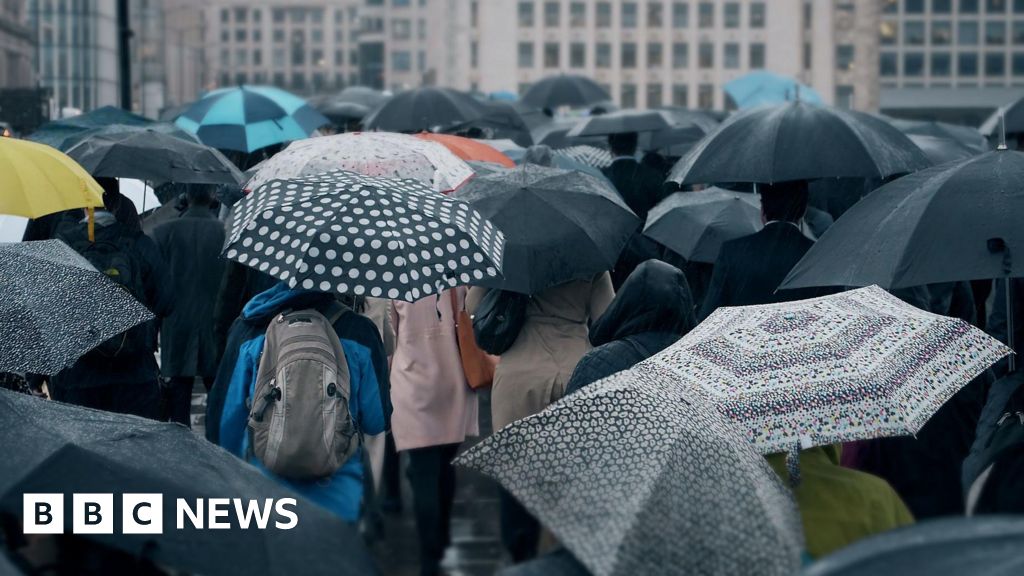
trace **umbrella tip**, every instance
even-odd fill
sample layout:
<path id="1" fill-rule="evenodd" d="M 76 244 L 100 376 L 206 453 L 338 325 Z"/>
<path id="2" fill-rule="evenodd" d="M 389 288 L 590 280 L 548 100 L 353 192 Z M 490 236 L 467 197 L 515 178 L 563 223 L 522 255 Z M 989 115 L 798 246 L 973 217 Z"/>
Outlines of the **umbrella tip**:
<path id="1" fill-rule="evenodd" d="M 1005 111 L 1001 110 L 999 115 L 1000 133 L 1000 141 L 997 147 L 997 150 L 1007 150 L 1006 140 L 1005 121 Z"/>

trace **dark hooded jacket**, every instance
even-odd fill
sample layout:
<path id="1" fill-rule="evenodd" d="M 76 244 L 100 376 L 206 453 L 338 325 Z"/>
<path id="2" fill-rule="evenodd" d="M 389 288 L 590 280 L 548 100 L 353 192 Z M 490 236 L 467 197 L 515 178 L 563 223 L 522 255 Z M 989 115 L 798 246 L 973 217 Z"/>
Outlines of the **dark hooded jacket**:
<path id="1" fill-rule="evenodd" d="M 566 395 L 594 382 L 624 370 L 662 351 L 690 331 L 696 325 L 691 295 L 684 275 L 679 269 L 658 260 L 649 260 L 639 265 L 624 283 L 605 313 L 592 325 L 590 332 L 590 341 L 594 348 L 583 357 L 577 365 L 567 386 Z"/>

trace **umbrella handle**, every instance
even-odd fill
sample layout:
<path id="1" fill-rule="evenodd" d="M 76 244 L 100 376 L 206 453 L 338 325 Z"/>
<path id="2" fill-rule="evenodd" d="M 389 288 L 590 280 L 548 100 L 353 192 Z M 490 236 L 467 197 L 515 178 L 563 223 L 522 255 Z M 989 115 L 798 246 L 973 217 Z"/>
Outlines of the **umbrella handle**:
<path id="1" fill-rule="evenodd" d="M 92 207 L 88 207 L 86 208 L 88 220 L 87 228 L 88 238 L 89 242 L 95 242 L 95 217 L 94 213 L 95 209 Z"/>

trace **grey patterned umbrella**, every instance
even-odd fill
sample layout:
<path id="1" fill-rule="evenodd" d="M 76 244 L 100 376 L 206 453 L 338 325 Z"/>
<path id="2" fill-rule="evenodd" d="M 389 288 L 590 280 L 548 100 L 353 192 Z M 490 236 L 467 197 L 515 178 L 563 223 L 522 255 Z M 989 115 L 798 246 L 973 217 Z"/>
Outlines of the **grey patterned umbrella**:
<path id="1" fill-rule="evenodd" d="M 293 180 L 273 180 L 260 187 L 235 206 L 230 222 L 225 256 L 288 282 L 292 287 L 403 300 L 410 302 L 455 286 L 500 276 L 504 239 L 503 234 L 468 204 L 442 195 L 416 181 L 366 176 L 341 170 Z"/>
<path id="2" fill-rule="evenodd" d="M 802 544 L 800 519 L 790 494 L 762 457 L 749 447 L 712 408 L 664 385 L 657 375 L 626 370 L 564 398 L 543 412 L 511 424 L 462 454 L 455 462 L 493 476 L 539 519 L 566 548 L 595 576 L 652 574 L 673 575 L 710 574 L 748 574 L 755 565 L 759 575 L 792 575 L 799 569 Z"/>
<path id="3" fill-rule="evenodd" d="M 607 150 L 587 145 L 577 145 L 556 149 L 554 153 L 565 156 L 577 162 L 600 169 L 605 168 L 611 165 L 613 159 L 611 153 Z"/>
<path id="4" fill-rule="evenodd" d="M 0 244 L 0 343 L 0 371 L 55 374 L 104 341 L 152 318 L 152 313 L 62 241 L 50 241 Z"/>

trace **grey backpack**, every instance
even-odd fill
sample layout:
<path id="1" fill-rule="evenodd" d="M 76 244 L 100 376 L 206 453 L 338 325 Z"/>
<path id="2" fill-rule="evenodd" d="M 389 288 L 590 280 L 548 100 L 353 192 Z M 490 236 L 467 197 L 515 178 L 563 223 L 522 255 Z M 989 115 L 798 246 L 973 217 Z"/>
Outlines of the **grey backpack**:
<path id="1" fill-rule="evenodd" d="M 250 450 L 267 469 L 285 478 L 304 480 L 331 476 L 352 456 L 359 444 L 359 434 L 350 412 L 351 382 L 344 351 L 332 325 L 348 310 L 334 303 L 329 319 L 315 309 L 281 312 L 269 323 L 249 413 Z"/>

